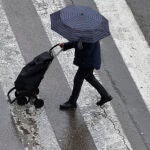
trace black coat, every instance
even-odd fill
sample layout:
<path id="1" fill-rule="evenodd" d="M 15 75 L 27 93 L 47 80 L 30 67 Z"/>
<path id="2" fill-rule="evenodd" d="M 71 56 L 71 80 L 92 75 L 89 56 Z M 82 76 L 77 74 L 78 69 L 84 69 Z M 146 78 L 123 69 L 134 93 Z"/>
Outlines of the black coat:
<path id="1" fill-rule="evenodd" d="M 95 43 L 82 43 L 83 47 L 82 49 L 79 49 L 78 42 L 70 42 L 64 43 L 64 51 L 69 50 L 67 49 L 75 48 L 75 53 L 74 64 L 80 67 L 85 68 L 89 68 L 100 69 L 101 63 L 101 52 L 100 45 L 99 41 Z"/>

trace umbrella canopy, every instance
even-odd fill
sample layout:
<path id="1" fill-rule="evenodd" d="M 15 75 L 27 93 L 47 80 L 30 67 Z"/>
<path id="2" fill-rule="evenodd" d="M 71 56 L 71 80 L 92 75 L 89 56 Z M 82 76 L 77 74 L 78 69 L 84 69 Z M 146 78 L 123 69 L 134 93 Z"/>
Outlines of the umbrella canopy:
<path id="1" fill-rule="evenodd" d="M 70 41 L 76 41 L 81 40 L 82 42 L 93 43 L 106 37 L 110 35 L 108 21 L 106 18 L 96 11 L 89 7 L 76 5 L 70 5 L 65 8 L 50 15 L 51 23 L 51 29 Z"/>

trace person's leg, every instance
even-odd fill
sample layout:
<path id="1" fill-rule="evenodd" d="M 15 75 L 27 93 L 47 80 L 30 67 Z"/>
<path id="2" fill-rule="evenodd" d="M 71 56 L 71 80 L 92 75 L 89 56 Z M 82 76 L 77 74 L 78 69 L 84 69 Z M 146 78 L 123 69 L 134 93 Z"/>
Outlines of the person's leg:
<path id="1" fill-rule="evenodd" d="M 85 78 L 88 73 L 88 70 L 86 69 L 79 68 L 77 71 L 77 72 L 74 78 L 74 83 L 72 93 L 68 101 L 66 102 L 62 105 L 60 105 L 61 110 L 62 109 L 75 108 L 76 108 L 76 102 L 79 96 L 82 85 Z"/>
<path id="2" fill-rule="evenodd" d="M 74 78 L 74 83 L 72 93 L 69 99 L 70 102 L 75 103 L 76 103 L 77 100 L 79 96 L 82 85 L 84 80 L 86 71 L 80 68 L 79 68 Z"/>
<path id="3" fill-rule="evenodd" d="M 93 74 L 93 70 L 92 70 L 89 75 L 85 78 L 86 80 L 87 81 L 98 91 L 101 96 L 101 100 L 96 103 L 96 104 L 101 106 L 105 103 L 113 99 L 112 98 L 111 96 L 106 90 L 95 77 Z"/>

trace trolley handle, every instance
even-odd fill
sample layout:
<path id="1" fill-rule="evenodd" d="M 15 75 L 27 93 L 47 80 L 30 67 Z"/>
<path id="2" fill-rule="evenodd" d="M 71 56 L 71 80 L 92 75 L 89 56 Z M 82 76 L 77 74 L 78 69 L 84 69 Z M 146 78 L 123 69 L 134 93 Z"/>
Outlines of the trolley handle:
<path id="1" fill-rule="evenodd" d="M 49 53 L 51 54 L 53 49 L 58 46 L 60 45 L 58 44 L 54 45 L 54 46 L 50 48 Z M 54 54 L 53 55 L 54 57 L 58 56 L 61 52 L 62 50 L 63 52 L 63 47 L 61 50 Z"/>
<path id="2" fill-rule="evenodd" d="M 54 45 L 54 46 L 50 48 L 49 52 L 51 53 L 51 51 L 56 47 L 60 45 L 58 44 Z"/>

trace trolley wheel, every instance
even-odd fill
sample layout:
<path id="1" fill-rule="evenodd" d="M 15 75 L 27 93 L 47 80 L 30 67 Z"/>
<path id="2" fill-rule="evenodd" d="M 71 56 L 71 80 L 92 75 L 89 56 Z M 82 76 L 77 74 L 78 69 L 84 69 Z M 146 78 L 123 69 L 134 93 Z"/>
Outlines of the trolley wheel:
<path id="1" fill-rule="evenodd" d="M 17 98 L 16 96 L 17 104 L 21 106 L 22 106 L 28 103 L 28 101 L 26 97 L 24 96 L 18 96 Z"/>
<path id="2" fill-rule="evenodd" d="M 34 102 L 35 109 L 36 107 L 37 109 L 43 107 L 44 105 L 44 101 L 41 99 L 36 99 Z"/>

